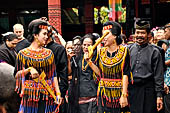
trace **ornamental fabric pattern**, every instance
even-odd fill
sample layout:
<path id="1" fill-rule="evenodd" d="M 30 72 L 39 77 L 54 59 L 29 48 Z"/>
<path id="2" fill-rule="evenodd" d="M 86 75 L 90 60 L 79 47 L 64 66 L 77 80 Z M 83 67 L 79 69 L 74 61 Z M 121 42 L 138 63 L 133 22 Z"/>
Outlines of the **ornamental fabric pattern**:
<path id="1" fill-rule="evenodd" d="M 62 35 L 61 24 L 61 1 L 59 0 L 48 0 L 48 9 L 49 23 L 55 28 L 56 28 L 60 35 L 61 33 Z M 56 43 L 57 41 L 60 45 L 61 44 L 58 38 L 56 38 Z"/>
<path id="2" fill-rule="evenodd" d="M 99 57 L 100 58 L 99 63 L 99 67 L 101 71 L 101 77 L 99 83 L 98 89 L 97 96 L 100 97 L 102 102 L 99 102 L 103 104 L 101 105 L 110 108 L 120 108 L 119 100 L 121 95 L 122 89 L 122 82 L 123 70 L 125 59 L 127 52 L 127 48 L 121 45 L 120 45 L 118 50 L 114 57 L 108 57 L 107 54 L 107 48 L 105 47 L 100 50 Z"/>
<path id="3" fill-rule="evenodd" d="M 170 67 L 168 66 L 167 65 L 167 70 L 165 72 L 164 77 L 164 81 L 167 86 L 170 86 Z M 169 47 L 165 53 L 165 61 L 170 60 L 170 53 L 169 55 L 170 51 L 170 45 Z M 169 42 L 170 44 L 170 41 Z"/>
<path id="4" fill-rule="evenodd" d="M 126 22 L 126 8 L 123 8 L 122 5 L 122 0 L 109 0 L 109 9 L 110 11 L 109 16 L 110 20 L 114 21 L 118 21 L 118 22 L 122 23 Z"/>
<path id="5" fill-rule="evenodd" d="M 20 106 L 19 113 L 37 113 L 38 111 L 39 101 L 41 100 L 45 102 L 45 113 L 51 113 L 56 109 L 57 105 L 54 104 L 54 100 L 52 97 L 40 82 L 36 82 L 30 77 L 30 73 L 24 76 L 24 73 L 20 74 L 17 73 L 18 78 L 16 80 L 16 87 L 15 91 L 20 94 L 21 99 L 22 98 Z M 46 76 L 45 80 L 52 90 L 54 91 L 54 77 L 56 77 L 55 65 L 54 60 L 54 56 L 51 50 L 43 48 L 42 50 L 38 51 L 34 51 L 30 49 L 26 48 L 25 48 L 18 53 L 17 58 L 17 66 L 14 68 L 17 68 L 17 71 L 21 70 L 26 69 L 29 67 L 34 67 L 38 72 L 40 74 L 43 72 L 45 72 Z"/>

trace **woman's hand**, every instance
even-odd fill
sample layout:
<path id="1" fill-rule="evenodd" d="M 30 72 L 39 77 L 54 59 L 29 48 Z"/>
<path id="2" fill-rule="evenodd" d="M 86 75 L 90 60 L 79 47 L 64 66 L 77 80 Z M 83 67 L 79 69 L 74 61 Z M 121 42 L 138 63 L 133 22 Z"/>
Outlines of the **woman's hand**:
<path id="1" fill-rule="evenodd" d="M 169 88 L 164 82 L 164 89 L 166 94 L 170 93 L 169 92 Z"/>
<path id="2" fill-rule="evenodd" d="M 121 96 L 120 99 L 120 104 L 121 108 L 126 107 L 128 105 L 128 101 L 126 96 Z"/>
<path id="3" fill-rule="evenodd" d="M 88 49 L 88 55 L 89 59 L 92 58 L 94 50 L 93 52 L 93 46 L 89 46 Z"/>
<path id="4" fill-rule="evenodd" d="M 75 53 L 72 51 L 67 51 L 67 56 L 69 61 L 73 55 L 74 57 Z"/>
<path id="5" fill-rule="evenodd" d="M 60 95 L 57 95 L 56 97 L 56 101 L 53 102 L 56 104 L 61 104 L 62 103 L 62 99 Z"/>
<path id="6" fill-rule="evenodd" d="M 87 52 L 85 53 L 84 54 L 84 58 L 88 63 L 89 59 L 89 53 Z"/>
<path id="7" fill-rule="evenodd" d="M 31 67 L 28 68 L 28 69 L 31 74 L 30 76 L 34 79 L 39 77 L 39 73 L 38 72 L 35 68 Z"/>

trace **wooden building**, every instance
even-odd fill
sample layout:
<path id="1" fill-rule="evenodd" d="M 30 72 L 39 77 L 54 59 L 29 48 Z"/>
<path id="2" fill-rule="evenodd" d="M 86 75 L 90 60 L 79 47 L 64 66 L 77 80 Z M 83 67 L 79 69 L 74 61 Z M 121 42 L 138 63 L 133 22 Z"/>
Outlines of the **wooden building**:
<path id="1" fill-rule="evenodd" d="M 102 27 L 102 23 L 100 23 L 100 17 L 99 19 L 99 23 L 97 24 L 94 23 L 94 8 L 100 9 L 103 5 L 104 6 L 108 7 L 108 0 L 13 0 L 15 1 L 7 0 L 1 0 L 0 3 L 0 34 L 8 31 L 12 31 L 13 29 L 12 28 L 14 24 L 19 23 L 23 24 L 25 29 L 25 37 L 27 34 L 27 27 L 30 21 L 37 18 L 43 17 L 47 17 L 54 16 L 53 21 L 56 21 L 53 23 L 51 23 L 57 25 L 57 29 L 62 35 L 65 40 L 71 40 L 74 36 L 78 35 L 82 36 L 86 34 L 86 33 L 90 33 L 95 32 L 101 34 Z M 122 4 L 126 7 L 126 23 L 120 23 L 122 24 L 124 33 L 128 36 L 133 33 L 134 22 L 136 18 L 145 18 L 151 21 L 152 27 L 158 26 L 162 26 L 169 22 L 170 22 L 170 16 L 168 12 L 170 11 L 170 0 L 122 0 Z M 54 13 L 57 12 L 57 14 Z M 15 3 L 10 3 L 13 2 Z"/>

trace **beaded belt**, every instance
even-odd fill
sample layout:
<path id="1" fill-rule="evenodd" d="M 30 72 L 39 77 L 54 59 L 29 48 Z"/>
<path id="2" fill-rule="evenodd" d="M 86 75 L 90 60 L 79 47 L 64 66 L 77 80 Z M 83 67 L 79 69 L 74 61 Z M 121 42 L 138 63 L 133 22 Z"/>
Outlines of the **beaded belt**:
<path id="1" fill-rule="evenodd" d="M 122 80 L 120 79 L 106 79 L 102 78 L 100 81 L 100 86 L 103 87 L 108 87 L 121 88 L 122 86 Z"/>

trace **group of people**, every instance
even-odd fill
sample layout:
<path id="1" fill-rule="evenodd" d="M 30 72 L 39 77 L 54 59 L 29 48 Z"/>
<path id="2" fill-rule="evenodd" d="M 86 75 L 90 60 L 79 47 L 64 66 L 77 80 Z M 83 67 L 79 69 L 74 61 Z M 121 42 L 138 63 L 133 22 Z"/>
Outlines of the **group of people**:
<path id="1" fill-rule="evenodd" d="M 25 39 L 23 35 L 24 31 L 22 24 L 14 24 L 14 32 L 8 32 L 2 35 L 4 42 L 0 47 L 0 63 L 7 63 L 15 67 L 14 72 L 14 76 L 16 80 L 16 87 L 15 91 L 19 94 L 18 101 L 20 105 L 17 109 L 19 113 L 51 113 L 55 112 L 66 113 L 140 113 L 152 113 L 161 112 L 162 109 L 168 113 L 170 107 L 169 98 L 169 68 L 168 68 L 170 60 L 168 55 L 169 47 L 168 43 L 166 49 L 163 49 L 163 43 L 158 46 L 149 42 L 152 40 L 149 38 L 150 32 L 150 25 L 147 21 L 139 20 L 135 23 L 135 27 L 134 42 L 128 44 L 125 35 L 121 34 L 122 26 L 118 23 L 113 21 L 109 21 L 103 24 L 102 37 L 96 33 L 89 33 L 84 35 L 83 37 L 79 36 L 75 36 L 72 41 L 68 41 L 65 45 L 61 45 L 55 42 L 55 38 L 57 35 L 57 30 L 49 24 L 47 20 L 40 18 L 41 19 L 36 19 L 30 22 L 28 26 L 28 35 Z M 164 28 L 167 41 L 170 37 L 170 24 L 167 24 Z M 162 42 L 160 40 L 156 42 Z"/>

